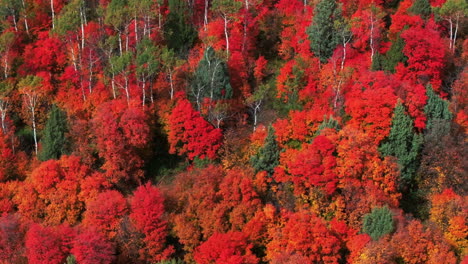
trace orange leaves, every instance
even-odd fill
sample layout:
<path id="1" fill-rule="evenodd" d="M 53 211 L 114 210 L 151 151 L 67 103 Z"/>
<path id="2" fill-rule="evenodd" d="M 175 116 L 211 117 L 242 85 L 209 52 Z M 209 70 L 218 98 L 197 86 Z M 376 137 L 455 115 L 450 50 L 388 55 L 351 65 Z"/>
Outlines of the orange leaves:
<path id="1" fill-rule="evenodd" d="M 445 189 L 442 193 L 433 195 L 431 198 L 430 220 L 437 224 L 444 234 L 445 238 L 456 248 L 461 257 L 468 254 L 468 243 L 466 239 L 468 235 L 468 226 L 466 219 L 468 216 L 468 202 L 467 198 L 456 194 L 452 189 Z"/>
<path id="2" fill-rule="evenodd" d="M 406 227 L 395 234 L 392 239 L 393 248 L 396 248 L 397 253 L 405 262 L 410 264 L 425 263 L 448 263 L 446 264 L 456 263 L 456 259 L 448 244 L 443 238 L 440 233 L 433 229 L 423 226 L 418 220 L 413 220 L 408 223 Z"/>
<path id="3" fill-rule="evenodd" d="M 46 223 L 57 225 L 64 222 L 71 224 L 76 224 L 79 220 L 85 208 L 85 202 L 90 199 L 93 199 L 97 192 L 105 188 L 106 185 L 97 173 L 93 173 L 91 169 L 82 163 L 78 157 L 72 156 L 64 156 L 59 160 L 51 160 L 44 162 L 30 174 L 30 181 L 23 184 L 19 191 L 23 198 L 18 200 L 19 211 L 25 216 L 31 220 L 37 217 L 43 216 Z"/>
<path id="4" fill-rule="evenodd" d="M 184 246 L 184 250 L 188 252 L 185 258 L 189 260 L 194 249 L 204 240 L 206 240 L 215 233 L 224 233 L 230 231 L 236 231 L 243 230 L 244 226 L 252 219 L 257 211 L 260 207 L 261 203 L 253 187 L 251 172 L 236 168 L 231 170 L 226 173 L 218 166 L 210 166 L 204 169 L 199 169 L 177 175 L 173 185 L 168 192 L 168 204 L 173 206 L 168 209 L 173 211 L 171 218 L 174 225 L 173 229 L 176 233 L 180 241 Z"/>
<path id="5" fill-rule="evenodd" d="M 266 66 L 268 62 L 263 56 L 260 56 L 256 61 L 255 63 L 254 76 L 258 85 L 262 81 L 266 74 Z"/>
<path id="6" fill-rule="evenodd" d="M 285 213 L 285 222 L 269 230 L 272 240 L 267 244 L 266 255 L 267 260 L 274 262 L 276 258 L 281 258 L 283 254 L 299 254 L 306 259 L 310 263 L 338 263 L 339 259 L 340 243 L 339 239 L 328 229 L 325 222 L 321 219 L 305 211 L 300 211 L 296 213 Z"/>
<path id="7" fill-rule="evenodd" d="M 275 129 L 275 133 L 279 146 L 283 148 L 291 147 L 296 149 L 301 143 L 305 142 L 310 141 L 313 137 L 320 124 L 324 119 L 324 115 L 326 115 L 326 110 L 320 109 L 310 109 L 312 110 L 296 111 L 291 111 L 289 114 L 289 119 L 280 119 L 276 121 L 273 125 Z"/>

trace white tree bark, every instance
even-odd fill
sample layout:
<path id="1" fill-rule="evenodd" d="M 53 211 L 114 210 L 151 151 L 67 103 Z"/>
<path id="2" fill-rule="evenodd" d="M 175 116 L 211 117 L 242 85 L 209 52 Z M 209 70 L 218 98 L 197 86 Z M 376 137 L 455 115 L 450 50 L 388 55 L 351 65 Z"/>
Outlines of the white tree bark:
<path id="1" fill-rule="evenodd" d="M 52 0 L 50 0 L 50 4 L 52 17 L 52 29 L 56 28 L 55 27 L 55 14 L 54 5 L 54 1 Z"/>

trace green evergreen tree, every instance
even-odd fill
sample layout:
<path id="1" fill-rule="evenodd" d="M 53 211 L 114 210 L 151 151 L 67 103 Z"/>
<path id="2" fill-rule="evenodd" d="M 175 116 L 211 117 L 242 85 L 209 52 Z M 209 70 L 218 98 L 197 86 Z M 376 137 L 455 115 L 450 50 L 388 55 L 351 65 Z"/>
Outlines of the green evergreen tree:
<path id="1" fill-rule="evenodd" d="M 280 151 L 277 143 L 274 129 L 270 126 L 268 130 L 268 134 L 265 140 L 265 143 L 263 147 L 261 147 L 255 155 L 251 157 L 251 163 L 256 172 L 261 171 L 265 171 L 271 175 L 273 174 L 274 168 L 279 165 L 279 157 Z"/>
<path id="2" fill-rule="evenodd" d="M 383 207 L 377 207 L 372 209 L 371 213 L 365 215 L 363 223 L 362 231 L 370 236 L 374 240 L 378 240 L 383 236 L 390 233 L 394 230 L 394 224 L 392 212 L 390 210 L 387 206 Z"/>
<path id="3" fill-rule="evenodd" d="M 385 58 L 382 62 L 382 67 L 385 71 L 393 73 L 395 73 L 395 68 L 399 62 L 406 63 L 408 58 L 404 55 L 403 51 L 405 44 L 404 40 L 398 35 L 397 39 L 393 42 L 390 48 L 387 52 Z"/>
<path id="4" fill-rule="evenodd" d="M 58 106 L 53 105 L 48 119 L 45 125 L 42 141 L 42 149 L 39 155 L 39 159 L 43 161 L 54 159 L 59 159 L 63 155 L 68 153 L 68 142 L 66 136 L 67 131 L 68 133 L 68 126 L 66 114 L 57 107 Z"/>
<path id="5" fill-rule="evenodd" d="M 374 56 L 372 61 L 371 70 L 374 71 L 378 71 L 383 70 L 383 65 L 382 67 L 384 57 L 383 56 L 381 53 L 377 52 Z"/>
<path id="6" fill-rule="evenodd" d="M 403 186 L 412 182 L 415 173 L 418 167 L 419 156 L 423 141 L 423 137 L 413 131 L 413 122 L 410 116 L 405 113 L 405 109 L 401 102 L 398 102 L 394 112 L 390 134 L 387 139 L 384 140 L 379 149 L 382 156 L 393 156 L 397 158 L 401 174 L 401 178 Z"/>
<path id="7" fill-rule="evenodd" d="M 430 84 L 427 87 L 426 93 L 428 97 L 427 105 L 424 107 L 424 111 L 427 118 L 425 134 L 425 142 L 436 142 L 440 140 L 440 138 L 450 133 L 452 114 L 449 109 L 449 102 L 443 99 L 436 94 L 432 88 Z"/>
<path id="8" fill-rule="evenodd" d="M 230 84 L 230 79 L 226 63 L 216 55 L 214 49 L 210 47 L 208 47 L 204 54 L 203 58 L 200 62 L 196 70 L 191 86 L 191 95 L 195 100 L 198 107 L 202 98 L 210 98 L 210 100 L 228 99 L 232 97 L 233 90 Z"/>
<path id="9" fill-rule="evenodd" d="M 316 132 L 315 131 L 315 136 L 320 135 L 320 134 L 323 129 L 330 128 L 338 130 L 340 127 L 338 121 L 331 116 L 328 118 L 324 118 L 323 122 L 320 124 Z"/>
<path id="10" fill-rule="evenodd" d="M 420 15 L 422 18 L 427 19 L 430 15 L 432 13 L 432 9 L 430 4 L 428 0 L 416 0 L 411 7 L 409 11 L 417 15 Z"/>
<path id="11" fill-rule="evenodd" d="M 423 108 L 427 118 L 427 123 L 426 127 L 428 131 L 433 128 L 435 122 L 442 120 L 448 121 L 452 119 L 452 114 L 449 109 L 449 102 L 443 99 L 435 93 L 430 83 L 427 87 L 426 93 L 428 97 L 427 105 Z"/>
<path id="12" fill-rule="evenodd" d="M 341 11 L 335 0 L 323 0 L 315 6 L 313 21 L 311 25 L 307 30 L 307 33 L 311 42 L 311 49 L 319 58 L 322 63 L 326 63 L 328 59 L 332 56 L 336 47 L 340 42 L 340 38 L 335 29 L 335 21 L 341 20 Z"/>
<path id="13" fill-rule="evenodd" d="M 164 27 L 164 34 L 166 42 L 168 47 L 172 49 L 178 53 L 183 53 L 189 50 L 192 46 L 197 36 L 197 32 L 194 27 L 190 24 L 189 19 L 189 9 L 185 0 L 169 0 L 168 5 L 169 9 L 169 13 L 166 20 Z"/>

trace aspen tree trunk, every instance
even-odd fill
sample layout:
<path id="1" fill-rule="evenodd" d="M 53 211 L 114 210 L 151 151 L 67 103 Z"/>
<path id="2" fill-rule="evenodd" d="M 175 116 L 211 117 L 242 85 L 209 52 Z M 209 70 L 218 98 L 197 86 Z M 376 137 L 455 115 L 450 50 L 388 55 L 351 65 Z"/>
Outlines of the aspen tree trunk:
<path id="1" fill-rule="evenodd" d="M 205 0 L 204 13 L 204 28 L 205 32 L 207 30 L 208 18 L 208 12 L 209 0 Z"/>
<path id="2" fill-rule="evenodd" d="M 24 11 L 24 15 L 23 15 L 25 27 L 26 31 L 29 37 L 30 34 L 29 29 L 29 28 L 27 20 L 27 15 L 25 3 L 25 0 L 22 0 L 22 3 Z"/>
<path id="3" fill-rule="evenodd" d="M 52 29 L 56 28 L 55 27 L 55 16 L 54 5 L 54 1 L 52 0 L 50 0 L 50 4 L 52 16 Z"/>
<path id="4" fill-rule="evenodd" d="M 223 15 L 224 21 L 224 30 L 226 42 L 226 48 L 227 58 L 229 58 L 229 43 L 228 26 L 228 20 L 226 15 Z"/>

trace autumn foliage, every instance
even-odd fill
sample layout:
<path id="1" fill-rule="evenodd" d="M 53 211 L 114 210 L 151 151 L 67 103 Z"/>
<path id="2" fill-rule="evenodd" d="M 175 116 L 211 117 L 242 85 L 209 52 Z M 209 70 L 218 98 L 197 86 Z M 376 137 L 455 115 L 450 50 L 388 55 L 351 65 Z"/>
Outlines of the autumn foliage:
<path id="1" fill-rule="evenodd" d="M 342 263 L 370 264 L 381 263 L 468 263 L 467 135 L 468 131 L 468 4 L 463 0 L 51 0 L 0 0 L 0 264 L 127 263 L 247 264 Z"/>

